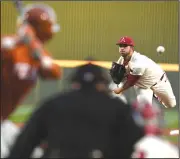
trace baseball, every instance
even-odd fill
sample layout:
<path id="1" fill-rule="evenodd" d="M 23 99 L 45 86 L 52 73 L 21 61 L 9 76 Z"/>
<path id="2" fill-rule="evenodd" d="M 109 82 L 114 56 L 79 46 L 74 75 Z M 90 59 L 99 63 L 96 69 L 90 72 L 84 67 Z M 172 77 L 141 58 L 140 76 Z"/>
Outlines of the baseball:
<path id="1" fill-rule="evenodd" d="M 163 53 L 165 50 L 166 49 L 162 46 L 158 46 L 156 50 L 158 53 Z"/>

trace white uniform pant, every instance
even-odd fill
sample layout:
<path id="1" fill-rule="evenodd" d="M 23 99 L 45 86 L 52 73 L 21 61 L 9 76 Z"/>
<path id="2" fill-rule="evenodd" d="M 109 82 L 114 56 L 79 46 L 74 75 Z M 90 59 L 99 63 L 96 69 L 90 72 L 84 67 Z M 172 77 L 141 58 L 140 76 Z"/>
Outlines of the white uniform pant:
<path id="1" fill-rule="evenodd" d="M 137 99 L 140 103 L 142 101 L 140 100 L 146 99 L 151 105 L 152 103 L 153 94 L 155 94 L 164 106 L 169 108 L 171 107 L 175 107 L 176 105 L 176 99 L 173 92 L 171 85 L 167 77 L 166 77 L 161 80 L 155 85 L 150 88 L 144 89 L 146 88 L 141 88 L 137 86 L 134 86 L 137 97 Z"/>
<path id="2" fill-rule="evenodd" d="M 9 149 L 15 141 L 16 138 L 20 131 L 20 129 L 14 124 L 10 121 L 8 120 L 6 120 L 2 122 L 1 125 L 1 158 L 2 158 L 6 157 L 9 153 Z"/>
<path id="3" fill-rule="evenodd" d="M 11 147 L 14 143 L 21 130 L 21 129 L 14 124 L 14 123 L 9 120 L 4 120 L 1 124 L 1 158 L 5 158 L 6 157 L 10 154 L 9 153 Z M 41 157 L 43 154 L 43 150 L 40 148 L 36 148 L 34 152 L 33 153 L 32 157 L 35 158 Z"/>

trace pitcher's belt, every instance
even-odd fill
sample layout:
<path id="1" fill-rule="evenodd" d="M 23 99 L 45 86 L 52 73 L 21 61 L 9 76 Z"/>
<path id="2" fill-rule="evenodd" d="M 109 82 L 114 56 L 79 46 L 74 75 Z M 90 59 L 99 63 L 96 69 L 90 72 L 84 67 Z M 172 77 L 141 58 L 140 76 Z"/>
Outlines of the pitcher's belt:
<path id="1" fill-rule="evenodd" d="M 161 76 L 160 81 L 162 81 L 165 75 L 165 73 Z M 152 87 L 156 85 L 158 82 L 156 82 L 156 83 L 152 85 Z"/>

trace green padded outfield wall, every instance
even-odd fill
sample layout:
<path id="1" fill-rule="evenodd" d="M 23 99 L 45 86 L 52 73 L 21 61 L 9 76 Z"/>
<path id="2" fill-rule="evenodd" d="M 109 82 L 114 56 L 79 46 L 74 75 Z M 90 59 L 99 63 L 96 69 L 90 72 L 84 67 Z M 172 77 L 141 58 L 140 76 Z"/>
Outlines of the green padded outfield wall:
<path id="1" fill-rule="evenodd" d="M 99 60 L 106 60 L 110 61 L 118 59 L 118 48 L 114 45 L 120 36 L 127 35 L 131 36 L 134 38 L 136 45 L 136 50 L 139 51 L 157 61 L 163 63 L 178 63 L 178 2 L 171 2 L 173 1 L 165 2 L 162 1 L 158 2 L 148 2 L 143 1 L 131 2 L 124 2 L 98 1 L 100 2 L 92 1 L 57 1 L 51 2 L 46 1 L 45 3 L 50 4 L 55 10 L 58 16 L 58 20 L 61 25 L 61 32 L 56 35 L 54 39 L 46 46 L 53 54 L 56 59 L 73 59 L 80 60 L 90 55 L 94 56 Z M 11 2 L 2 1 L 1 4 L 1 33 L 6 34 L 15 32 L 15 22 L 17 14 Z M 166 53 L 162 56 L 157 56 L 156 49 L 157 45 L 164 45 L 166 49 Z M 32 3 L 28 1 L 25 3 Z"/>

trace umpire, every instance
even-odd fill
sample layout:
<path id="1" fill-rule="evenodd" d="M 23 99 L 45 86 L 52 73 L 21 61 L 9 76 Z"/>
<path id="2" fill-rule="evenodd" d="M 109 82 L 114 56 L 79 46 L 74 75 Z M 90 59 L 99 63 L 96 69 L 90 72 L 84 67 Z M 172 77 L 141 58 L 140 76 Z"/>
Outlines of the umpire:
<path id="1" fill-rule="evenodd" d="M 131 114 L 132 113 L 129 105 L 126 105 L 118 99 L 113 99 L 109 96 L 108 83 L 109 85 L 108 75 L 103 71 L 101 67 L 89 63 L 78 67 L 71 79 L 72 83 L 72 90 L 63 94 L 59 94 L 44 102 L 32 115 L 19 136 L 11 151 L 9 158 L 14 158 L 14 157 L 26 159 L 30 157 L 33 149 L 39 145 L 42 141 L 46 140 L 48 144 L 43 157 L 50 158 L 73 158 L 77 157 L 82 158 L 107 158 L 118 157 L 124 159 L 130 158 L 134 143 L 143 136 L 143 130 L 135 124 Z"/>

